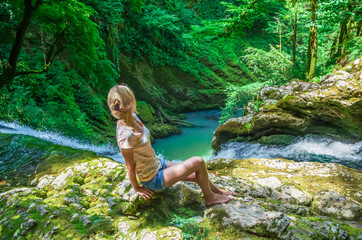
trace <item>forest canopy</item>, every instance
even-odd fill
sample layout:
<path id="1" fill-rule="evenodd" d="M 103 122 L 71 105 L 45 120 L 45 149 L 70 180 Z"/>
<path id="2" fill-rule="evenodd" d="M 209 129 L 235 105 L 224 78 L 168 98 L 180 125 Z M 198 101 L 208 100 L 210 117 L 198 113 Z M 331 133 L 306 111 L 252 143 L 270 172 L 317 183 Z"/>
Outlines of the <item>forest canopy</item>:
<path id="1" fill-rule="evenodd" d="M 103 1 L 87 0 L 5 0 L 0 3 L 0 68 L 1 120 L 17 121 L 39 129 L 54 129 L 72 137 L 73 129 L 78 129 L 76 137 L 102 142 L 99 132 L 106 137 L 112 130 L 111 118 L 106 106 L 104 97 L 108 89 L 118 82 L 127 81 L 136 91 L 137 99 L 145 101 L 162 113 L 164 108 L 171 113 L 182 111 L 219 107 L 225 105 L 222 121 L 233 116 L 253 93 L 263 85 L 281 85 L 295 78 L 305 81 L 318 81 L 337 64 L 343 65 L 349 60 L 359 57 L 362 52 L 362 5 L 360 0 L 261 0 L 197 1 L 169 0 L 163 1 L 151 0 L 143 1 L 107 0 Z M 133 75 L 134 69 L 142 69 L 144 77 L 140 79 Z M 176 93 L 170 95 L 170 89 Z"/>

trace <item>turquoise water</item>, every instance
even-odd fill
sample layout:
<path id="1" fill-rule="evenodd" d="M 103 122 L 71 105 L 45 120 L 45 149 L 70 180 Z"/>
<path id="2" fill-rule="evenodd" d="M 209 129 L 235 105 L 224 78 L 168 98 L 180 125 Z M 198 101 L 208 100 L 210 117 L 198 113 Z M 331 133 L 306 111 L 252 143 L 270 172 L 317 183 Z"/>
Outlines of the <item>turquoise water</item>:
<path id="1" fill-rule="evenodd" d="M 185 120 L 198 125 L 202 127 L 191 128 L 183 127 L 180 134 L 161 139 L 157 139 L 153 145 L 155 152 L 163 156 L 168 160 L 172 161 L 177 160 L 185 160 L 193 156 L 199 156 L 207 160 L 212 157 L 213 150 L 211 146 L 211 141 L 213 137 L 213 133 L 215 129 L 219 126 L 218 120 L 220 116 L 219 111 L 213 110 L 205 111 L 186 113 L 187 119 Z"/>
<path id="2" fill-rule="evenodd" d="M 159 156 L 174 161 L 182 161 L 194 156 L 200 156 L 207 160 L 218 158 L 232 158 L 236 159 L 259 158 L 284 158 L 296 161 L 325 162 L 330 162 L 342 164 L 357 169 L 362 170 L 362 141 L 354 142 L 347 142 L 328 139 L 321 137 L 309 135 L 298 138 L 288 146 L 267 146 L 254 143 L 228 143 L 222 146 L 220 151 L 214 156 L 211 146 L 211 141 L 213 137 L 213 133 L 218 126 L 219 111 L 203 111 L 199 112 L 187 113 L 188 121 L 203 126 L 195 128 L 182 128 L 182 133 L 162 139 L 157 139 L 153 147 Z M 0 132 L 4 133 L 29 135 L 65 146 L 92 151 L 100 155 L 107 156 L 124 164 L 124 160 L 119 150 L 111 145 L 105 146 L 96 146 L 80 142 L 75 139 L 71 139 L 63 136 L 59 133 L 38 131 L 15 122 L 12 123 L 0 121 Z"/>

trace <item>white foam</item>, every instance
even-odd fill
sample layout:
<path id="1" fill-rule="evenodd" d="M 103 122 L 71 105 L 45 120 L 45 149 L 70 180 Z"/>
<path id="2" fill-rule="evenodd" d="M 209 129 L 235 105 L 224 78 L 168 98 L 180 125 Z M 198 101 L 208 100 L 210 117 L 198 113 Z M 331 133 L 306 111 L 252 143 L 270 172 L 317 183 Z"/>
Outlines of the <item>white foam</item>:
<path id="1" fill-rule="evenodd" d="M 106 156 L 111 158 L 124 164 L 124 160 L 119 150 L 115 148 L 109 144 L 101 146 L 98 146 L 86 143 L 80 142 L 79 140 L 63 136 L 63 135 L 58 132 L 50 131 L 39 131 L 27 126 L 22 125 L 16 122 L 8 123 L 10 122 L 0 121 L 0 133 L 17 134 L 22 134 L 31 136 L 64 146 L 68 146 L 74 148 L 84 150 L 88 150 L 100 155 Z"/>
<path id="2" fill-rule="evenodd" d="M 362 169 L 362 142 L 350 143 L 333 140 L 315 136 L 307 136 L 299 138 L 290 145 L 288 146 L 268 146 L 255 143 L 231 143 L 225 144 L 217 154 L 212 157 L 212 159 L 219 158 L 234 158 L 238 159 L 255 158 L 284 158 L 292 160 L 301 161 L 333 162 L 346 165 L 358 169 Z"/>

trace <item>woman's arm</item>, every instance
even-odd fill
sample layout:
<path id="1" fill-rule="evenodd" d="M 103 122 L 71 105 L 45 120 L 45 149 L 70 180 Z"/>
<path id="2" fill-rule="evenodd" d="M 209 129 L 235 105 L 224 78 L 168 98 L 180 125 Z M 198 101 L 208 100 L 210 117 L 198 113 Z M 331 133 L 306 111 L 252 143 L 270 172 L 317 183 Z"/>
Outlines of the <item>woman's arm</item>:
<path id="1" fill-rule="evenodd" d="M 152 196 L 153 192 L 153 191 L 142 186 L 139 186 L 137 180 L 135 171 L 135 167 L 133 155 L 133 149 L 131 148 L 129 149 L 121 149 L 121 152 L 125 160 L 126 165 L 128 173 L 129 178 L 131 182 L 132 186 L 136 193 L 143 197 L 144 199 L 148 199 Z"/>

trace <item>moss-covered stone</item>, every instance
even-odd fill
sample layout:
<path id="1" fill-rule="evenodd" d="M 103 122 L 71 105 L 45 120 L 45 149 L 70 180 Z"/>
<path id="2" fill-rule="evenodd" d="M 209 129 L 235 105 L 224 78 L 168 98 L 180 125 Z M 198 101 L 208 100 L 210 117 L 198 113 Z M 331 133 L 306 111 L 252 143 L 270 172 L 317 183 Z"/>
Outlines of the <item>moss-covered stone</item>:
<path id="1" fill-rule="evenodd" d="M 154 116 L 155 112 L 155 110 L 152 106 L 147 103 L 143 101 L 137 101 L 137 109 L 138 115 L 144 123 L 149 124 L 151 124 L 155 122 Z"/>
<path id="2" fill-rule="evenodd" d="M 261 144 L 270 145 L 288 145 L 292 143 L 295 139 L 296 137 L 291 135 L 283 134 L 279 135 L 263 136 L 257 141 L 257 142 Z"/>
<path id="3" fill-rule="evenodd" d="M 161 138 L 166 137 L 173 134 L 180 134 L 181 132 L 180 128 L 169 124 L 157 124 L 158 123 L 148 126 L 149 130 L 150 130 L 151 134 L 154 138 Z"/>
<path id="4" fill-rule="evenodd" d="M 212 181 L 222 188 L 234 191 L 238 194 L 231 203 L 209 207 L 205 207 L 199 187 L 194 183 L 180 183 L 161 192 L 155 192 L 151 199 L 145 200 L 135 193 L 126 174 L 125 166 L 108 158 L 98 156 L 90 157 L 86 154 L 78 160 L 68 161 L 54 171 L 39 172 L 25 182 L 15 182 L 10 179 L 13 175 L 9 175 L 10 189 L 0 187 L 0 239 L 95 239 L 236 239 L 240 238 L 259 239 L 357 239 L 362 234 L 360 214 L 361 210 L 361 187 L 362 176 L 361 171 L 335 164 L 309 163 L 299 163 L 282 159 L 248 159 L 244 160 L 226 159 L 217 159 L 207 163 Z M 37 149 L 38 142 L 24 143 L 25 147 Z M 28 157 L 41 156 L 38 151 L 32 151 Z M 29 165 L 38 163 L 23 159 Z M 58 145 L 58 151 L 62 153 L 62 147 Z M 80 157 L 83 151 L 77 150 Z"/>
<path id="5" fill-rule="evenodd" d="M 219 127 L 214 133 L 215 136 L 213 140 L 212 145 L 215 150 L 219 150 L 222 144 L 231 140 L 244 138 L 248 141 L 257 141 L 263 144 L 279 144 L 283 142 L 276 139 L 281 135 L 285 135 L 302 136 L 308 134 L 313 134 L 327 137 L 351 140 L 355 140 L 362 139 L 362 87 L 360 79 L 362 72 L 361 64 L 350 62 L 354 73 L 350 74 L 350 69 L 342 69 L 333 73 L 323 77 L 320 83 L 308 83 L 293 79 L 287 84 L 280 87 L 272 87 L 268 86 L 264 87 L 254 99 L 247 104 L 243 117 L 230 119 Z M 258 105 L 257 109 L 254 108 Z"/>

